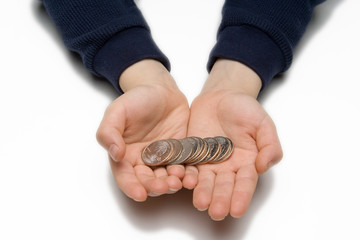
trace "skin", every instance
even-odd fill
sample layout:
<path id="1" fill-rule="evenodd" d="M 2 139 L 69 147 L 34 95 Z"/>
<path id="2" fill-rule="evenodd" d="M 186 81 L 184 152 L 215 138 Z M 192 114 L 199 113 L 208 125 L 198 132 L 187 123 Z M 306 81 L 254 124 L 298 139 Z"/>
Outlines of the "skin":
<path id="1" fill-rule="evenodd" d="M 227 136 L 234 142 L 234 151 L 230 158 L 224 163 L 199 165 L 196 167 L 186 166 L 186 174 L 183 180 L 183 186 L 190 189 L 194 189 L 193 198 L 193 205 L 201 211 L 208 209 L 208 213 L 213 220 L 223 220 L 229 213 L 236 218 L 243 216 L 248 208 L 255 190 L 259 174 L 266 172 L 270 167 L 282 159 L 282 151 L 274 123 L 256 99 L 261 87 L 261 81 L 257 74 L 241 63 L 229 60 L 220 59 L 214 65 L 201 93 L 192 103 L 188 131 L 188 136 L 198 136 L 202 137 L 215 136 Z"/>
<path id="2" fill-rule="evenodd" d="M 125 93 L 112 102 L 106 110 L 102 121 L 97 132 L 97 141 L 108 151 L 112 172 L 117 184 L 126 195 L 136 201 L 145 201 L 148 196 L 156 196 L 167 193 L 173 193 L 182 188 L 182 180 L 185 171 L 183 166 L 178 165 L 167 168 L 161 167 L 153 169 L 145 165 L 141 159 L 141 153 L 143 148 L 155 140 L 173 138 L 184 138 L 186 135 L 189 116 L 189 108 L 188 103 L 184 95 L 180 92 L 173 79 L 169 73 L 162 64 L 154 60 L 147 59 L 136 63 L 126 69 L 120 77 L 119 81 L 121 87 Z"/>
<path id="3" fill-rule="evenodd" d="M 229 213 L 234 217 L 240 217 L 246 212 L 254 192 L 259 174 L 266 172 L 270 167 L 281 159 L 282 152 L 274 123 L 258 102 L 256 98 L 261 87 L 261 81 L 257 74 L 247 67 L 239 62 L 223 59 L 217 60 L 200 94 L 193 102 L 190 111 L 185 96 L 180 92 L 171 76 L 161 63 L 154 60 L 146 59 L 132 65 L 120 76 L 119 83 L 125 93 L 108 106 L 97 133 L 97 141 L 108 151 L 113 175 L 120 189 L 128 196 L 136 201 L 145 201 L 148 196 L 158 196 L 162 194 L 173 193 L 183 187 L 194 189 L 193 198 L 194 207 L 202 211 L 208 209 L 209 216 L 215 220 L 224 219 Z M 229 137 L 234 142 L 234 151 L 230 159 L 222 163 L 183 167 L 179 165 L 152 169 L 144 165 L 141 159 L 141 150 L 151 142 L 160 139 L 175 138 L 179 139 L 188 136 L 195 136 L 206 137 L 219 135 Z"/>

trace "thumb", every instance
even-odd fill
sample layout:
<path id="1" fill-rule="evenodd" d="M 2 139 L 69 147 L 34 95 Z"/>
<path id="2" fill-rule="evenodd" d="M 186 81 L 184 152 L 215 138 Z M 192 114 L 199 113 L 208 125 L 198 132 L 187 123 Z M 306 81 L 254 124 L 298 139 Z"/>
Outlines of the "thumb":
<path id="1" fill-rule="evenodd" d="M 105 148 L 113 161 L 118 162 L 124 158 L 125 152 L 125 144 L 121 135 L 116 134 L 116 133 L 115 129 L 107 128 L 99 128 L 96 135 L 98 143 Z"/>
<path id="2" fill-rule="evenodd" d="M 124 112 L 122 106 L 118 106 L 111 104 L 107 109 L 97 131 L 96 136 L 98 143 L 107 150 L 110 156 L 113 161 L 118 162 L 124 158 L 125 152 L 125 144 L 122 136 L 124 131 L 125 121 L 125 117 Z"/>
<path id="3" fill-rule="evenodd" d="M 256 138 L 257 145 L 259 152 L 255 162 L 256 168 L 258 173 L 261 174 L 265 173 L 268 169 L 281 160 L 283 154 L 279 139 L 277 134 L 275 125 L 268 115 L 263 121 L 257 133 Z"/>

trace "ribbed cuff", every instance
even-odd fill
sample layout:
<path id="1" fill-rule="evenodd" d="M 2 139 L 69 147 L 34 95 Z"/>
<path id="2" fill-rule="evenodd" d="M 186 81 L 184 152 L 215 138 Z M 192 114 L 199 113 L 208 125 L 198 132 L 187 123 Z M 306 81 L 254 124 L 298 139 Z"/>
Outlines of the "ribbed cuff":
<path id="1" fill-rule="evenodd" d="M 160 61 L 170 72 L 170 63 L 168 59 L 157 46 L 153 40 L 150 33 L 147 29 L 140 27 L 133 27 L 120 32 L 114 36 L 99 50 L 94 59 L 94 68 L 97 74 L 106 78 L 116 89 L 121 95 L 123 92 L 119 85 L 119 78 L 122 72 L 131 65 L 141 60 L 151 58 Z"/>
<path id="2" fill-rule="evenodd" d="M 262 31 L 254 27 L 243 25 L 241 26 L 227 26 L 219 33 L 217 43 L 211 52 L 207 66 L 207 70 L 210 72 L 214 64 L 218 58 L 224 58 L 238 61 L 248 66 L 258 74 L 262 82 L 262 89 L 264 89 L 276 74 L 280 73 L 284 67 L 284 58 L 280 49 L 268 35 Z"/>

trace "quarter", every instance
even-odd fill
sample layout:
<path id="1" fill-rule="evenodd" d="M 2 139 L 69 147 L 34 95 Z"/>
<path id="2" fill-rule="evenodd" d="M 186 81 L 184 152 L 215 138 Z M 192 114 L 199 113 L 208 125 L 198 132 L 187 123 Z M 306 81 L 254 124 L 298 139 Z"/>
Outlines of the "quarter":
<path id="1" fill-rule="evenodd" d="M 163 140 L 159 140 L 152 143 L 145 148 L 144 149 L 142 153 L 142 159 L 146 165 L 151 166 L 158 166 L 169 160 L 169 159 L 173 154 L 173 148 L 169 141 Z"/>
<path id="2" fill-rule="evenodd" d="M 200 163 L 206 159 L 209 153 L 209 147 L 207 143 L 204 139 L 201 139 L 202 145 L 202 150 L 198 156 L 194 159 L 193 160 L 189 165 L 195 165 Z"/>
<path id="3" fill-rule="evenodd" d="M 162 164 L 162 165 L 166 165 L 171 163 L 172 162 L 176 161 L 179 157 L 182 151 L 182 145 L 180 141 L 175 139 L 168 139 L 167 141 L 172 145 L 173 149 L 173 153 L 171 157 L 166 161 L 163 163 Z"/>
<path id="4" fill-rule="evenodd" d="M 185 138 L 179 140 L 182 145 L 182 150 L 179 157 L 174 161 L 173 161 L 169 163 L 173 165 L 177 164 L 181 164 L 187 160 L 192 155 L 195 150 L 196 152 L 197 145 L 196 147 L 196 142 L 194 139 L 190 138 Z"/>
<path id="5" fill-rule="evenodd" d="M 221 147 L 221 151 L 219 155 L 211 162 L 213 163 L 219 163 L 229 158 L 232 153 L 233 149 L 233 145 L 232 141 L 229 138 L 218 136 L 213 138 L 219 143 Z"/>
<path id="6" fill-rule="evenodd" d="M 202 164 L 206 163 L 211 162 L 220 154 L 221 150 L 221 146 L 214 138 L 208 137 L 209 138 L 204 138 L 204 139 L 207 143 L 209 147 L 209 153 L 205 159 L 201 162 Z"/>
<path id="7" fill-rule="evenodd" d="M 203 148 L 203 142 L 201 141 L 202 139 L 198 137 L 189 137 L 189 139 L 193 144 L 193 151 L 191 155 L 190 155 L 188 159 L 183 162 L 185 164 L 189 164 L 193 162 L 194 162 L 201 152 Z"/>

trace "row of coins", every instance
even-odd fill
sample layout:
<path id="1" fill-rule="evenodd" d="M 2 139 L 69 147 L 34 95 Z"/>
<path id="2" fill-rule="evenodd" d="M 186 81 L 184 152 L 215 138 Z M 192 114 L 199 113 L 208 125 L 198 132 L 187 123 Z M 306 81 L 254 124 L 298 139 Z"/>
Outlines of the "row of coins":
<path id="1" fill-rule="evenodd" d="M 216 137 L 209 137 L 205 138 L 195 137 L 189 137 L 177 140 L 177 139 L 158 140 L 145 147 L 142 153 L 142 158 L 145 164 L 149 166 L 158 166 L 182 164 L 192 165 L 208 163 L 219 163 L 224 161 L 229 158 L 233 150 L 233 142 L 228 138 L 220 136 Z"/>

